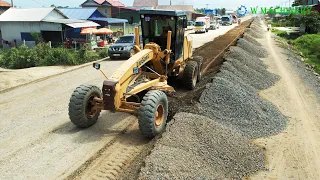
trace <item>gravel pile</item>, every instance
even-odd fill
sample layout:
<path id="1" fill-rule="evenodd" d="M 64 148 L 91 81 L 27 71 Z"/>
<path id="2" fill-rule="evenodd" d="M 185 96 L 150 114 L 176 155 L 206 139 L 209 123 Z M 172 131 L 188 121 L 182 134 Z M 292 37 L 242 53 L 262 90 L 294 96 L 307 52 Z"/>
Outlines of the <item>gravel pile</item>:
<path id="1" fill-rule="evenodd" d="M 173 122 L 168 127 L 162 138 L 156 144 L 154 149 L 145 162 L 145 167 L 141 169 L 139 179 L 223 179 L 240 179 L 253 173 L 264 169 L 265 159 L 263 150 L 256 146 L 250 143 L 248 139 L 221 125 L 206 117 L 187 113 L 179 113 L 174 116 Z"/>
<path id="2" fill-rule="evenodd" d="M 264 35 L 249 28 L 246 28 L 244 32 L 250 35 L 255 38 L 263 38 L 264 36 Z"/>
<path id="3" fill-rule="evenodd" d="M 226 74 L 232 74 L 238 77 L 242 80 L 242 82 L 253 87 L 254 88 L 258 90 L 261 90 L 266 89 L 272 86 L 279 80 L 279 76 L 273 74 L 267 71 L 266 69 L 256 66 L 256 68 L 251 68 L 255 66 L 253 66 L 249 64 L 245 64 L 236 59 L 228 58 L 224 59 L 228 61 L 226 62 L 225 62 L 221 68 L 221 70 L 223 70 L 230 71 Z M 224 73 L 219 73 L 218 76 L 222 74 Z M 238 82 L 240 81 L 235 81 Z"/>
<path id="4" fill-rule="evenodd" d="M 255 25 L 254 25 L 249 28 L 257 32 L 258 33 L 264 33 L 264 32 L 261 26 Z"/>
<path id="5" fill-rule="evenodd" d="M 254 69 L 257 69 L 261 67 L 265 69 L 267 68 L 267 65 L 266 65 L 257 57 L 249 53 L 243 49 L 239 47 L 235 46 L 231 46 L 229 50 L 229 53 L 224 56 L 224 58 L 232 58 L 237 59 L 242 62 L 248 65 Z"/>
<path id="6" fill-rule="evenodd" d="M 255 38 L 248 34 L 244 34 L 243 38 L 248 41 L 255 45 L 260 46 L 262 45 L 255 39 Z"/>
<path id="7" fill-rule="evenodd" d="M 267 51 L 249 42 L 244 39 L 240 39 L 238 42 L 238 47 L 231 47 L 229 52 L 223 57 L 226 61 L 221 68 L 221 72 L 216 75 L 213 79 L 213 82 L 206 87 L 200 98 L 200 102 L 201 106 L 200 110 L 202 114 L 226 126 L 231 128 L 245 136 L 252 138 L 258 138 L 277 134 L 285 129 L 287 122 L 287 120 L 274 105 L 258 97 L 258 91 L 271 87 L 278 81 L 280 77 L 271 73 L 266 70 L 267 66 L 256 56 L 263 57 L 267 57 Z"/>
<path id="8" fill-rule="evenodd" d="M 264 58 L 268 57 L 268 54 L 267 50 L 262 47 L 260 47 L 242 38 L 239 41 L 238 39 L 237 46 L 240 46 L 238 47 L 242 48 L 247 51 L 256 56 L 262 58 Z"/>
<path id="9" fill-rule="evenodd" d="M 254 93 L 252 89 L 255 87 L 248 88 L 242 84 L 247 84 L 246 82 L 242 82 L 233 78 L 229 79 L 229 71 L 222 71 L 213 79 L 213 83 L 206 88 L 200 97 L 200 101 L 202 108 L 200 108 L 202 114 L 209 117 L 226 126 L 231 128 L 245 136 L 252 138 L 259 138 L 277 134 L 285 129 L 287 120 L 274 105 L 259 98 L 257 93 Z"/>

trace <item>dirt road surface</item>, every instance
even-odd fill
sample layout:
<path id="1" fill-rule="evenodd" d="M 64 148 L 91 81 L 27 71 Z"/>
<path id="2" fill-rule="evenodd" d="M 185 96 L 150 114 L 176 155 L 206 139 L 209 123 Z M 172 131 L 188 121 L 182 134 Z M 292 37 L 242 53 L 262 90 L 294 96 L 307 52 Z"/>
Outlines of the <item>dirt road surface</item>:
<path id="1" fill-rule="evenodd" d="M 69 99 L 74 89 L 81 84 L 85 83 L 95 85 L 101 87 L 104 78 L 101 73 L 89 66 L 77 70 L 50 78 L 46 80 L 26 85 L 4 93 L 0 94 L 0 179 L 59 179 L 70 178 L 85 179 L 114 178 L 118 177 L 121 172 L 149 143 L 139 132 L 137 122 L 135 117 L 124 113 L 117 113 L 103 112 L 100 117 L 98 123 L 92 127 L 87 129 L 80 129 L 75 127 L 70 121 L 68 115 L 68 107 Z M 102 69 L 109 77 L 124 61 L 105 61 L 101 63 Z M 213 35 L 218 36 L 220 31 L 212 31 L 208 34 L 204 35 L 199 35 L 199 38 L 194 38 L 194 44 L 211 41 Z M 230 26 L 223 30 L 226 32 L 235 26 Z"/>
<path id="2" fill-rule="evenodd" d="M 270 33 L 269 32 L 267 38 L 263 43 L 269 51 L 270 57 L 264 60 L 270 66 L 270 71 L 279 75 L 283 78 L 273 87 L 261 93 L 261 96 L 275 104 L 281 111 L 285 115 L 289 117 L 289 123 L 286 131 L 276 136 L 268 138 L 255 140 L 256 143 L 266 148 L 268 163 L 267 167 L 269 171 L 260 173 L 251 178 L 256 179 L 319 179 L 320 175 L 320 152 L 319 154 L 320 146 L 320 113 L 320 104 L 314 93 L 301 78 L 298 73 L 294 70 L 282 48 L 277 46 Z"/>

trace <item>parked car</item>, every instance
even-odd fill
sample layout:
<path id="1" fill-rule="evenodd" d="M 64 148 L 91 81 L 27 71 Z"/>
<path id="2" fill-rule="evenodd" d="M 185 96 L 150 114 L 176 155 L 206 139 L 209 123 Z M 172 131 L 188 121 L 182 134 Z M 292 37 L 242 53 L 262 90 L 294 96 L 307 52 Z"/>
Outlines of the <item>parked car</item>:
<path id="1" fill-rule="evenodd" d="M 126 35 L 119 37 L 117 41 L 109 47 L 108 52 L 110 59 L 121 58 L 129 58 L 135 54 L 135 50 L 134 52 L 133 47 L 135 44 L 135 35 L 133 34 L 130 34 Z M 140 43 L 142 46 L 142 38 L 140 35 Z"/>
<path id="2" fill-rule="evenodd" d="M 232 25 L 233 21 L 233 20 L 232 16 L 228 15 L 224 15 L 224 17 L 223 15 L 221 19 L 222 21 L 222 25 Z"/>
<path id="3" fill-rule="evenodd" d="M 220 26 L 219 23 L 218 23 L 214 21 L 213 20 L 210 24 L 210 28 L 208 29 L 213 30 L 219 29 Z"/>

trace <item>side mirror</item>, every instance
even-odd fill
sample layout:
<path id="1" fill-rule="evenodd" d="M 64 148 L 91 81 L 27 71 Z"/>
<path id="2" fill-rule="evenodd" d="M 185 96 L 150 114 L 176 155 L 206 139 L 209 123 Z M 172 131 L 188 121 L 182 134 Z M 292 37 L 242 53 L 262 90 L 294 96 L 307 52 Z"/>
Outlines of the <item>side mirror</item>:
<path id="1" fill-rule="evenodd" d="M 187 28 L 188 24 L 187 18 L 185 17 L 183 17 L 183 28 Z"/>
<path id="2" fill-rule="evenodd" d="M 100 64 L 98 63 L 93 63 L 93 67 L 97 70 L 100 70 Z"/>

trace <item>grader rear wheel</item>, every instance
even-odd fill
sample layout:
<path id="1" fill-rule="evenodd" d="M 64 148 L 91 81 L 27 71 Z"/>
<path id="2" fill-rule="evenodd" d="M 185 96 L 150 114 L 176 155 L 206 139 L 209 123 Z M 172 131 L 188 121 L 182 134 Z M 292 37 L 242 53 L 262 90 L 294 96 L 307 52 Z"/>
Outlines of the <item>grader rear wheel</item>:
<path id="1" fill-rule="evenodd" d="M 156 91 L 149 91 L 144 97 L 141 103 L 143 105 L 140 107 L 139 122 L 139 128 L 141 132 L 144 136 L 148 138 L 152 138 L 159 134 L 160 134 L 165 130 L 168 113 L 168 102 L 166 94 L 161 91 L 160 91 L 154 90 Z"/>
<path id="2" fill-rule="evenodd" d="M 203 61 L 203 57 L 201 56 L 194 56 L 193 59 L 193 61 L 197 62 L 198 65 L 198 69 L 197 82 L 200 82 L 202 77 L 201 68 L 202 70 Z"/>
<path id="3" fill-rule="evenodd" d="M 72 123 L 81 128 L 86 128 L 91 126 L 96 123 L 98 118 L 100 114 L 100 110 L 95 109 L 94 106 L 94 98 L 96 97 L 101 98 L 101 92 L 99 88 L 95 86 L 89 85 L 79 85 L 73 93 L 70 99 L 69 106 L 69 116 Z"/>

